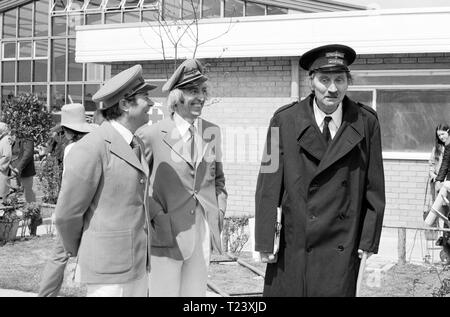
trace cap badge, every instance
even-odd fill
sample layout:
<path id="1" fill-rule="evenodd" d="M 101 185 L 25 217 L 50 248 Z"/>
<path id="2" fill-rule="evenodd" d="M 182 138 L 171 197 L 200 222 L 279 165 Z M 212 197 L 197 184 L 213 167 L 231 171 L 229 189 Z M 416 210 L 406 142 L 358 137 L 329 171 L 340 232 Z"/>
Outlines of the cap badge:
<path id="1" fill-rule="evenodd" d="M 325 55 L 325 57 L 329 58 L 332 57 L 337 58 L 341 58 L 343 59 L 345 55 L 345 54 L 341 52 L 336 51 L 334 52 L 327 52 Z"/>

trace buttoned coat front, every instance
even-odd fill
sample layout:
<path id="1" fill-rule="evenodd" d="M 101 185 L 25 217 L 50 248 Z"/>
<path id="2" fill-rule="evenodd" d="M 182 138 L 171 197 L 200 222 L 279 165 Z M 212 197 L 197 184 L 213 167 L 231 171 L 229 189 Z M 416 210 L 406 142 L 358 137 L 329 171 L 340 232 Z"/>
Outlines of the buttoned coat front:
<path id="1" fill-rule="evenodd" d="M 304 100 L 281 108 L 272 116 L 266 149 L 257 183 L 256 196 L 255 232 L 256 250 L 262 252 L 273 252 L 273 246 L 277 207 L 282 205 L 282 228 L 277 263 L 267 265 L 264 292 L 264 296 L 354 296 L 359 265 L 357 249 L 377 253 L 379 244 L 385 203 L 384 180 L 379 123 L 374 111 L 345 97 L 343 101 L 343 122 L 328 148 L 315 120 L 312 105 L 314 96 L 310 95 Z"/>
<path id="2" fill-rule="evenodd" d="M 81 282 L 99 284 L 118 284 L 133 281 L 143 277 L 149 269 L 150 239 L 148 232 L 149 217 L 147 204 L 148 178 L 148 166 L 142 153 L 140 161 L 129 145 L 114 127 L 106 120 L 102 125 L 76 143 L 66 157 L 66 164 L 62 184 L 55 211 L 57 228 L 65 250 L 73 256 L 79 255 L 78 261 L 81 271 Z"/>
<path id="3" fill-rule="evenodd" d="M 149 163 L 151 171 L 150 175 L 151 184 L 150 195 L 151 211 L 152 255 L 169 257 L 178 260 L 188 259 L 194 250 L 195 242 L 195 211 L 197 203 L 202 206 L 210 229 L 212 244 L 217 250 L 221 251 L 220 226 L 222 214 L 220 210 L 226 211 L 227 193 L 225 189 L 225 179 L 222 166 L 221 153 L 221 137 L 219 127 L 199 117 L 198 131 L 201 137 L 197 145 L 198 156 L 196 164 L 192 164 L 189 152 L 171 116 L 153 125 L 140 128 L 136 133 L 143 141 L 145 148 L 145 155 Z"/>

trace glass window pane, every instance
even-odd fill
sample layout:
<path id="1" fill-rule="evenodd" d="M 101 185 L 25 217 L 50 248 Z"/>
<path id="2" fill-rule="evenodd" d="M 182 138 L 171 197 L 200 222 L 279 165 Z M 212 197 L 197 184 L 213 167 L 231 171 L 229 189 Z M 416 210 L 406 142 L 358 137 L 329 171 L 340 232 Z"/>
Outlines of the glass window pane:
<path id="1" fill-rule="evenodd" d="M 143 3 L 143 5 L 144 7 L 149 6 L 149 7 L 158 5 L 159 0 L 144 0 Z"/>
<path id="2" fill-rule="evenodd" d="M 87 14 L 86 17 L 86 25 L 92 25 L 101 24 L 102 18 L 101 14 Z"/>
<path id="3" fill-rule="evenodd" d="M 450 103 L 450 90 L 377 90 L 377 111 L 381 128 L 383 151 L 408 152 L 429 152 L 432 146 L 431 141 L 434 134 L 434 130 L 437 124 L 443 122 L 450 122 L 450 111 L 447 110 Z"/>
<path id="4" fill-rule="evenodd" d="M 374 74 L 368 75 L 355 73 L 354 76 L 352 73 L 353 81 L 354 85 L 405 85 L 442 84 L 448 84 L 450 81 L 450 75 L 429 75 L 409 73 L 410 74 L 396 75 L 394 74 L 390 75 L 378 76 L 374 76 Z M 421 70 L 417 70 L 418 72 Z"/>
<path id="5" fill-rule="evenodd" d="M 31 58 L 32 56 L 32 42 L 30 41 L 23 41 L 18 43 L 19 45 L 19 58 Z"/>
<path id="6" fill-rule="evenodd" d="M 116 9 L 120 8 L 120 6 L 121 0 L 108 0 L 106 6 L 106 8 L 111 9 Z"/>
<path id="7" fill-rule="evenodd" d="M 69 44 L 68 61 L 69 65 L 68 76 L 69 81 L 82 81 L 82 73 L 83 65 L 84 64 L 75 62 L 75 39 L 69 39 Z"/>
<path id="8" fill-rule="evenodd" d="M 51 93 L 50 100 L 50 111 L 59 111 L 64 104 L 66 103 L 65 100 L 65 89 L 64 85 L 52 85 L 50 88 L 50 95 Z"/>
<path id="9" fill-rule="evenodd" d="M 16 43 L 14 42 L 4 42 L 3 45 L 3 58 L 16 58 Z"/>
<path id="10" fill-rule="evenodd" d="M 94 111 L 97 109 L 96 106 L 95 102 L 92 101 L 92 96 L 100 89 L 100 85 L 98 84 L 88 84 L 90 85 L 85 85 L 85 90 L 84 94 L 85 94 L 84 102 L 84 106 L 86 111 Z"/>
<path id="11" fill-rule="evenodd" d="M 32 87 L 33 89 L 33 94 L 37 96 L 38 100 L 39 100 L 44 103 L 47 104 L 47 86 L 45 85 L 36 85 Z"/>
<path id="12" fill-rule="evenodd" d="M 124 12 L 123 17 L 124 21 L 123 22 L 125 23 L 140 22 L 140 12 L 138 11 L 133 11 L 131 12 Z"/>
<path id="13" fill-rule="evenodd" d="M 3 16 L 3 32 L 2 37 L 5 38 L 15 38 L 16 36 L 16 17 L 17 11 L 16 9 L 12 9 L 12 10 L 5 12 Z"/>
<path id="14" fill-rule="evenodd" d="M 68 34 L 70 35 L 74 35 L 75 33 L 75 27 L 79 25 L 84 25 L 84 15 L 76 14 L 70 14 L 68 17 Z"/>
<path id="15" fill-rule="evenodd" d="M 371 91 L 348 91 L 347 93 L 348 97 L 355 101 L 363 103 L 365 105 L 372 107 L 373 103 L 373 92 Z"/>
<path id="16" fill-rule="evenodd" d="M 227 17 L 236 17 L 243 16 L 244 4 L 244 2 L 243 1 L 235 0 L 225 0 L 225 7 L 224 16 Z"/>
<path id="17" fill-rule="evenodd" d="M 200 17 L 200 0 L 183 0 L 183 19 L 199 19 Z"/>
<path id="18" fill-rule="evenodd" d="M 89 81 L 102 81 L 102 72 L 103 70 L 101 65 L 92 63 L 87 63 L 86 66 L 86 80 Z"/>
<path id="19" fill-rule="evenodd" d="M 47 36 L 48 34 L 48 0 L 40 1 L 42 0 L 38 1 L 35 1 L 35 18 L 34 35 L 37 36 Z"/>
<path id="20" fill-rule="evenodd" d="M 68 1 L 69 0 L 54 0 L 54 4 L 53 11 L 64 11 L 66 8 Z"/>
<path id="21" fill-rule="evenodd" d="M 31 37 L 32 33 L 32 9 L 33 3 L 26 5 L 19 8 L 19 37 Z"/>
<path id="22" fill-rule="evenodd" d="M 71 99 L 73 103 L 82 103 L 82 85 L 68 85 L 67 96 L 67 100 L 69 103 Z M 69 97 L 70 95 L 70 99 Z"/>
<path id="23" fill-rule="evenodd" d="M 59 40 L 52 40 L 52 61 L 53 59 L 52 68 L 52 81 L 65 81 L 65 77 L 66 57 L 65 53 L 66 51 L 66 42 L 64 38 Z"/>
<path id="24" fill-rule="evenodd" d="M 143 14 L 142 20 L 145 21 L 157 21 L 158 19 L 158 11 L 152 10 L 144 10 L 146 11 L 142 11 L 142 16 Z"/>
<path id="25" fill-rule="evenodd" d="M 34 71 L 34 77 L 33 81 L 36 82 L 46 82 L 47 80 L 47 65 L 48 63 L 46 59 L 37 59 L 39 60 L 34 60 L 33 64 L 34 66 L 33 73 Z"/>
<path id="26" fill-rule="evenodd" d="M 86 10 L 96 10 L 100 9 L 100 6 L 102 2 L 102 0 L 90 0 L 86 8 Z"/>
<path id="27" fill-rule="evenodd" d="M 72 0 L 71 7 L 70 5 L 69 11 L 77 11 L 81 10 L 84 4 L 84 0 Z"/>
<path id="28" fill-rule="evenodd" d="M 34 42 L 35 46 L 35 52 L 34 57 L 48 57 L 48 44 L 46 40 L 44 41 L 38 41 Z"/>
<path id="29" fill-rule="evenodd" d="M 17 86 L 17 95 L 28 94 L 26 93 L 31 93 L 31 86 L 29 85 L 21 85 Z"/>
<path id="30" fill-rule="evenodd" d="M 66 35 L 66 16 L 55 16 L 53 17 L 52 18 L 52 35 L 55 36 L 62 36 Z"/>
<path id="31" fill-rule="evenodd" d="M 137 8 L 139 4 L 140 0 L 126 0 L 125 5 L 124 3 L 124 8 Z"/>
<path id="32" fill-rule="evenodd" d="M 31 82 L 31 61 L 29 60 L 26 60 L 22 61 L 18 61 L 18 82 Z"/>
<path id="33" fill-rule="evenodd" d="M 164 3 L 164 18 L 167 20 L 171 20 L 178 19 L 180 16 L 180 0 L 165 0 Z"/>
<path id="34" fill-rule="evenodd" d="M 203 18 L 209 18 L 220 17 L 220 0 L 203 0 L 202 15 Z"/>
<path id="35" fill-rule="evenodd" d="M 2 101 L 6 99 L 10 99 L 14 97 L 15 95 L 15 90 L 14 86 L 3 86 L 2 88 L 1 95 Z"/>
<path id="36" fill-rule="evenodd" d="M 265 15 L 265 6 L 256 3 L 248 2 L 246 4 L 246 16 L 260 16 Z"/>
<path id="37" fill-rule="evenodd" d="M 121 23 L 121 14 L 120 12 L 118 13 L 106 13 L 105 16 L 105 23 L 108 24 L 117 23 Z"/>
<path id="38" fill-rule="evenodd" d="M 279 7 L 273 6 L 268 5 L 267 8 L 267 15 L 273 15 L 288 14 L 288 9 L 283 8 Z"/>
<path id="39" fill-rule="evenodd" d="M 15 63 L 14 61 L 11 61 L 7 62 L 2 62 L 2 82 L 6 83 L 9 82 L 15 82 Z"/>

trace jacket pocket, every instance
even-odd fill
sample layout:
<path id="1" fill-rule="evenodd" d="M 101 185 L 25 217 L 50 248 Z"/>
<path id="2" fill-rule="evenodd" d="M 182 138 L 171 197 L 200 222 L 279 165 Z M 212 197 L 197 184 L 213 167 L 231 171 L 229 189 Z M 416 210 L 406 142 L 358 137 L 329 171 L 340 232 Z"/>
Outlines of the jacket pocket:
<path id="1" fill-rule="evenodd" d="M 133 242 L 131 229 L 124 231 L 98 232 L 93 232 L 94 239 L 92 249 L 93 252 L 92 257 L 92 268 L 96 273 L 105 274 L 116 274 L 129 271 L 132 267 L 134 261 L 133 256 Z"/>
<path id="2" fill-rule="evenodd" d="M 155 216 L 152 221 L 151 234 L 152 246 L 159 247 L 175 247 L 174 238 L 172 232 L 171 217 L 168 213 L 162 213 Z"/>

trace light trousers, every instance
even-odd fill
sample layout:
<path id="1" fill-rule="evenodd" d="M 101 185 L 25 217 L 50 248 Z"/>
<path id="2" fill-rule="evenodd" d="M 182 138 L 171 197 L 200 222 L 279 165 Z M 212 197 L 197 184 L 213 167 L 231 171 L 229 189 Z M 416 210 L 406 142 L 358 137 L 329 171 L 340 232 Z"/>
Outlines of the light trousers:
<path id="1" fill-rule="evenodd" d="M 143 277 L 137 280 L 126 283 L 120 284 L 87 284 L 87 293 L 86 297 L 148 297 L 148 275 L 146 272 Z"/>
<path id="2" fill-rule="evenodd" d="M 182 260 L 176 260 L 166 257 L 151 256 L 151 271 L 149 277 L 149 291 L 150 297 L 202 297 L 206 296 L 207 280 L 210 257 L 210 234 L 209 227 L 203 214 L 202 207 L 196 208 L 196 219 L 195 224 L 196 236 L 194 249 L 192 254 L 188 259 Z"/>

